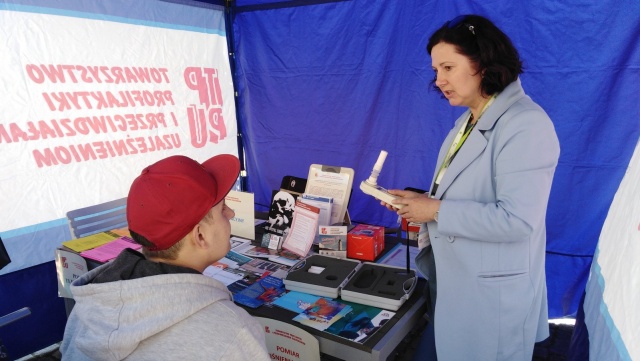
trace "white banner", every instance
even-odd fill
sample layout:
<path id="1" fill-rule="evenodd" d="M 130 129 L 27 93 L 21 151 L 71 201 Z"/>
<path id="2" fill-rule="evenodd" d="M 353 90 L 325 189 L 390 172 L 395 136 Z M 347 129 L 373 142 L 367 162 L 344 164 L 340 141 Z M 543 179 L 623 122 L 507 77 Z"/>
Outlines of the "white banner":
<path id="1" fill-rule="evenodd" d="M 195 6 L 156 0 L 81 2 L 74 0 L 0 0 L 0 178 L 0 235 L 13 261 L 0 272 L 4 274 L 53 260 L 55 248 L 70 238 L 66 217 L 68 211 L 125 197 L 132 181 L 145 167 L 167 156 L 181 154 L 202 161 L 221 153 L 238 155 L 234 92 L 229 63 L 223 7 L 191 3 Z"/>
<path id="2" fill-rule="evenodd" d="M 131 182 L 145 166 L 170 155 L 183 154 L 200 161 L 221 153 L 237 154 L 237 131 L 232 83 L 225 35 L 117 21 L 114 17 L 103 20 L 96 16 L 77 17 L 64 14 L 18 11 L 0 7 L 0 100 L 0 191 L 1 197 L 0 232 L 63 218 L 67 211 L 126 196 Z M 223 13 L 219 10 L 210 21 L 224 25 Z"/>

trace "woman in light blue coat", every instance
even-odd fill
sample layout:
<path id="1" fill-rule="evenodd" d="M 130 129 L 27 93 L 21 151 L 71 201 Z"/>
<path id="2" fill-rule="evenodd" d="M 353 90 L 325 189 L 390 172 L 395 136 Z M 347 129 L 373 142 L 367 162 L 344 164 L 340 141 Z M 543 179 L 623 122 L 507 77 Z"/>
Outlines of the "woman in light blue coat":
<path id="1" fill-rule="evenodd" d="M 422 223 L 419 241 L 421 251 L 416 260 L 417 268 L 428 278 L 433 308 L 433 333 L 427 332 L 423 342 L 434 342 L 428 336 L 435 337 L 435 347 L 438 359 L 446 361 L 467 360 L 532 360 L 534 343 L 548 338 L 547 302 L 545 272 L 546 229 L 545 218 L 549 194 L 560 150 L 553 124 L 545 112 L 525 94 L 518 77 L 522 72 L 522 62 L 508 37 L 486 18 L 467 14 L 447 22 L 431 36 L 427 47 L 435 74 L 434 85 L 453 106 L 468 107 L 468 111 L 461 115 L 442 145 L 429 194 L 397 190 L 389 191 L 398 197 L 392 204 L 382 203 L 409 221 Z M 426 353 L 420 353 L 416 359 L 430 359 Z"/>

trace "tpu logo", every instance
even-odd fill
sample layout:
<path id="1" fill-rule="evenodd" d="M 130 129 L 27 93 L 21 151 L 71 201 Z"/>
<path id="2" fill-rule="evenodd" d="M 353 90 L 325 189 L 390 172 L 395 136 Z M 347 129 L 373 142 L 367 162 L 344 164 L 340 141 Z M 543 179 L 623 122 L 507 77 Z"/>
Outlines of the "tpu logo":
<path id="1" fill-rule="evenodd" d="M 189 67 L 185 69 L 184 76 L 185 82 L 188 88 L 198 92 L 199 100 L 199 105 L 192 104 L 187 107 L 187 111 L 192 145 L 196 148 L 202 148 L 209 142 L 216 144 L 227 136 L 226 128 L 222 112 L 223 101 L 218 74 L 218 70 L 213 68 L 203 68 Z"/>

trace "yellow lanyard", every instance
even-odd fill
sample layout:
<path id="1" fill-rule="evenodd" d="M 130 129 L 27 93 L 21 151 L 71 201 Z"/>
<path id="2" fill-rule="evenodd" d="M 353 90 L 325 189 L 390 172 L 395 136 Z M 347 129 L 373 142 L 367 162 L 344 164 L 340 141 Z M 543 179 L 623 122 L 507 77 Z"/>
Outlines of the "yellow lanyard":
<path id="1" fill-rule="evenodd" d="M 472 130 L 486 110 L 493 102 L 496 99 L 497 95 L 496 93 L 485 105 L 482 109 L 475 123 L 467 128 L 468 124 L 471 119 L 472 112 L 467 118 L 460 128 L 450 147 L 438 172 L 434 185 L 432 188 L 432 196 L 435 195 L 435 191 L 440 183 L 445 173 L 453 159 Z"/>

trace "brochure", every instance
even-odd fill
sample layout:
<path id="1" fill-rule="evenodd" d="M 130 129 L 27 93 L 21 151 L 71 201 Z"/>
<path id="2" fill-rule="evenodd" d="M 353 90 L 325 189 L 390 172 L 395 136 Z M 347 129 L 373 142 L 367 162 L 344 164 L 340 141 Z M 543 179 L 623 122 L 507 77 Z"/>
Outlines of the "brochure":
<path id="1" fill-rule="evenodd" d="M 254 193 L 242 192 L 231 190 L 225 198 L 226 205 L 234 211 L 235 215 L 230 221 L 231 227 L 231 234 L 237 236 L 249 239 L 255 239 L 255 214 Z"/>
<path id="2" fill-rule="evenodd" d="M 277 263 L 262 259 L 254 259 L 240 266 L 245 270 L 253 272 L 256 274 L 261 275 L 275 272 L 280 269 L 284 269 L 289 268 L 282 264 Z"/>
<path id="3" fill-rule="evenodd" d="M 333 203 L 333 198 L 314 195 L 312 194 L 306 193 L 302 195 L 301 200 L 305 203 L 319 208 L 320 214 L 318 224 L 320 226 L 326 226 L 331 225 L 331 214 Z"/>
<path id="4" fill-rule="evenodd" d="M 213 265 L 208 267 L 203 271 L 203 275 L 216 279 L 222 283 L 226 286 L 228 286 L 233 283 L 242 279 L 243 277 L 242 275 L 226 271 L 226 267 L 221 267 L 217 265 Z"/>
<path id="5" fill-rule="evenodd" d="M 229 249 L 233 250 L 237 248 L 247 247 L 246 246 L 247 244 L 251 244 L 251 240 L 243 238 L 233 236 L 231 237 L 230 238 L 231 248 Z"/>
<path id="6" fill-rule="evenodd" d="M 351 193 L 354 175 L 353 169 L 345 167 L 339 167 L 316 164 L 312 164 L 310 167 L 305 190 L 306 193 L 327 197 L 331 197 L 333 201 L 330 223 L 331 225 L 338 224 L 342 224 L 347 217 L 347 208 Z"/>
<path id="7" fill-rule="evenodd" d="M 277 250 L 272 249 L 265 247 L 260 246 L 256 246 L 252 244 L 249 244 L 236 248 L 236 251 L 244 255 L 249 257 L 260 258 L 267 258 L 277 255 Z"/>
<path id="8" fill-rule="evenodd" d="M 281 279 L 269 276 L 260 279 L 256 282 L 235 294 L 234 299 L 235 302 L 252 308 L 256 308 L 264 304 L 269 304 L 286 291 L 283 283 Z"/>
<path id="9" fill-rule="evenodd" d="M 268 213 L 268 219 L 265 228 L 266 231 L 275 235 L 284 236 L 290 229 L 292 222 L 295 208 L 296 196 L 286 191 L 281 190 L 275 192 L 272 198 L 270 209 Z"/>
<path id="10" fill-rule="evenodd" d="M 282 248 L 304 257 L 308 254 L 311 248 L 318 230 L 319 208 L 306 204 L 299 200 L 296 203 L 296 210 L 294 215 L 290 232 L 286 236 Z"/>
<path id="11" fill-rule="evenodd" d="M 282 308 L 284 308 L 293 312 L 300 313 L 308 308 L 317 301 L 321 297 L 316 295 L 295 291 L 289 291 L 274 301 L 273 304 Z"/>
<path id="12" fill-rule="evenodd" d="M 345 304 L 332 299 L 321 297 L 293 319 L 307 326 L 320 330 L 325 330 L 332 324 L 349 312 L 351 308 Z"/>
<path id="13" fill-rule="evenodd" d="M 350 312 L 325 329 L 324 331 L 359 343 L 363 343 L 379 329 L 390 319 L 395 315 L 395 312 L 385 310 L 375 307 L 360 304 L 342 300 L 342 302 L 350 306 L 351 308 Z"/>
<path id="14" fill-rule="evenodd" d="M 227 253 L 219 262 L 225 263 L 227 264 L 232 268 L 237 268 L 248 262 L 252 260 L 253 258 L 244 255 L 236 252 L 232 250 Z"/>
<path id="15" fill-rule="evenodd" d="M 287 266 L 292 266 L 303 258 L 302 256 L 284 249 L 276 250 L 262 246 L 256 246 L 250 243 L 235 248 L 235 250 L 245 256 L 253 258 L 259 258 L 266 259 L 270 261 L 283 264 Z"/>

